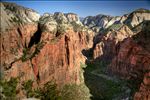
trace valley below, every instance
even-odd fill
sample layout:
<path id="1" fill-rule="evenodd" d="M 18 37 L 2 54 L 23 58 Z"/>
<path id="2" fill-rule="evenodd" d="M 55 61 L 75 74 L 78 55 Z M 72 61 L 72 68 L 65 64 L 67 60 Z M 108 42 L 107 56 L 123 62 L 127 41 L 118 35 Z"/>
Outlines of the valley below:
<path id="1" fill-rule="evenodd" d="M 0 2 L 1 11 L 0 42 L 1 46 L 0 55 L 1 60 L 0 69 L 0 96 L 1 100 L 150 100 L 150 10 L 142 8 L 136 10 L 130 13 L 119 16 L 113 16 L 100 14 L 93 16 L 87 16 L 81 20 L 77 14 L 69 13 L 55 12 L 54 14 L 46 13 L 42 15 L 32 9 L 20 6 L 14 3 L 4 2 Z"/>

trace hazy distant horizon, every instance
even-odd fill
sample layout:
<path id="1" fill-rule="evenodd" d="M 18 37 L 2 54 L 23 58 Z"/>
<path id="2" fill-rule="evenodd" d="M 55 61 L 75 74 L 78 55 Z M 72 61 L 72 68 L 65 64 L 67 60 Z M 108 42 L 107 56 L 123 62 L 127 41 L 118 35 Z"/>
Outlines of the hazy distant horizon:
<path id="1" fill-rule="evenodd" d="M 10 0 L 10 1 L 7 0 L 8 1 L 6 2 L 12 2 L 25 7 L 30 8 L 36 11 L 42 15 L 44 13 L 53 13 L 57 12 L 70 13 L 76 13 L 79 17 L 94 16 L 100 14 L 102 14 L 114 16 L 121 16 L 125 14 L 129 13 L 139 8 L 143 8 L 148 9 L 150 10 L 150 3 L 147 1 L 128 1 L 39 1 L 41 0 L 35 1 L 24 1 L 26 0 L 20 1 L 14 1 Z M 6 0 L 4 0 L 2 1 L 6 1 Z"/>

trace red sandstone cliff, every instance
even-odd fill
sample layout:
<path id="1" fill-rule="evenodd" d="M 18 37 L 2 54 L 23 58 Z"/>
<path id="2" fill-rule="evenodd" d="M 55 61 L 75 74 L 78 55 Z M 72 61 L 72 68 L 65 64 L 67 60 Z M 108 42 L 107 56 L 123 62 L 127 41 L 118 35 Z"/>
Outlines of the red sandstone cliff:
<path id="1" fill-rule="evenodd" d="M 91 30 L 85 28 L 78 19 L 77 15 L 73 15 L 73 19 L 71 14 L 65 15 L 62 13 L 57 13 L 53 15 L 47 14 L 44 15 L 40 18 L 38 23 L 33 21 L 30 22 L 28 21 L 21 23 L 24 19 L 21 19 L 21 14 L 26 8 L 17 9 L 17 5 L 10 4 L 15 9 L 19 12 L 20 17 L 16 16 L 13 11 L 9 8 L 9 3 L 1 3 L 4 9 L 1 10 L 5 13 L 9 13 L 13 15 L 14 14 L 14 18 L 21 20 L 17 23 L 11 23 L 10 26 L 6 24 L 5 30 L 4 27 L 0 27 L 4 29 L 1 33 L 0 42 L 1 40 L 1 56 L 0 54 L 1 60 L 1 70 L 2 78 L 8 80 L 12 77 L 19 77 L 19 84 L 22 84 L 22 82 L 30 80 L 34 81 L 34 87 L 41 86 L 47 82 L 52 80 L 56 82 L 59 87 L 61 87 L 66 84 L 72 83 L 79 84 L 83 81 L 82 77 L 81 68 L 80 64 L 85 62 L 85 57 L 81 54 L 82 49 L 87 49 L 92 47 L 93 38 L 94 34 Z M 6 19 L 10 16 L 6 14 L 5 16 L 2 16 L 2 19 Z M 23 16 L 28 13 L 28 9 L 25 14 L 23 12 Z M 23 18 L 28 19 L 27 15 Z M 21 90 L 19 95 L 22 96 Z M 15 27 L 11 26 L 15 25 Z"/>
<path id="2" fill-rule="evenodd" d="M 137 26 L 131 31 L 127 26 L 121 26 L 119 29 L 115 30 L 108 31 L 103 34 L 100 34 L 96 37 L 94 42 L 95 42 L 93 49 L 93 57 L 96 62 L 100 62 L 102 60 L 109 63 L 108 68 L 107 67 L 108 74 L 115 75 L 117 75 L 122 78 L 127 79 L 132 82 L 131 84 L 131 88 L 136 87 L 136 92 L 134 95 L 134 100 L 142 100 L 143 97 L 144 99 L 145 100 L 149 100 L 150 98 L 150 87 L 149 89 L 150 81 L 149 77 L 150 69 L 150 50 L 149 37 L 150 39 L 149 31 L 150 27 L 149 25 L 150 21 L 146 21 Z"/>
<path id="3" fill-rule="evenodd" d="M 116 53 L 116 49 L 115 46 L 116 46 L 118 42 L 123 41 L 125 38 L 130 37 L 135 34 L 125 25 L 124 25 L 122 26 L 117 30 L 109 30 L 106 32 L 102 34 L 100 34 L 95 38 L 95 42 L 93 50 L 93 58 L 95 59 L 99 59 L 111 61 L 111 60 Z"/>
<path id="4" fill-rule="evenodd" d="M 110 69 L 108 70 L 114 74 L 118 74 L 118 75 L 123 77 L 124 78 L 128 78 L 126 79 L 132 80 L 132 85 L 137 86 L 137 90 L 138 89 L 134 96 L 134 99 L 136 100 L 140 100 L 144 99 L 145 100 L 149 100 L 150 98 L 150 78 L 150 43 L 149 39 L 150 37 L 149 33 L 150 25 L 148 20 L 147 22 L 144 22 L 140 24 L 142 25 L 137 26 L 137 30 L 138 29 L 140 28 L 138 27 L 141 26 L 143 27 L 141 31 L 140 32 L 140 29 L 138 33 L 131 38 L 128 38 L 123 41 L 124 42 L 119 43 L 119 45 L 115 48 L 118 48 L 117 54 L 113 59 L 108 69 Z"/>

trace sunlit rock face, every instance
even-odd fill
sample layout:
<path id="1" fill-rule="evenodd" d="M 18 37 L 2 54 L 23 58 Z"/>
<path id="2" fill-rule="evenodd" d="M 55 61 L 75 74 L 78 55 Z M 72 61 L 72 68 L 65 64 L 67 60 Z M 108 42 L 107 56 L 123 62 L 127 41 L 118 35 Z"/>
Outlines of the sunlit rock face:
<path id="1" fill-rule="evenodd" d="M 77 14 L 71 13 L 66 13 L 65 15 L 69 22 L 75 21 L 76 22 L 80 22 L 79 17 L 78 18 Z"/>
<path id="2" fill-rule="evenodd" d="M 150 10 L 144 9 L 140 8 L 142 9 L 138 9 L 129 14 L 127 18 L 124 22 L 126 24 L 130 27 L 132 28 L 136 26 L 145 20 L 150 20 Z"/>
<path id="3" fill-rule="evenodd" d="M 111 61 L 114 63 L 112 65 L 110 68 L 111 68 L 114 66 L 116 67 L 115 69 L 114 67 L 113 69 L 117 71 L 117 69 L 118 68 L 122 67 L 120 66 L 122 65 L 118 64 L 117 63 L 116 60 L 119 62 L 120 60 L 122 64 L 124 65 L 123 63 L 129 62 L 128 63 L 127 65 L 131 65 L 136 66 L 136 63 L 137 65 L 139 61 L 143 62 L 142 61 L 142 59 L 144 60 L 143 56 L 144 57 L 148 60 L 149 58 L 149 51 L 150 53 L 149 45 L 150 47 L 149 40 L 150 36 L 149 33 L 150 29 L 149 31 L 150 26 L 149 25 L 149 21 L 145 21 L 139 25 L 133 29 L 135 30 L 133 31 L 138 32 L 130 38 L 131 37 L 129 37 L 125 39 L 116 46 L 118 46 L 117 49 L 118 47 L 117 56 Z M 125 69 L 118 70 L 118 72 L 122 74 L 123 76 L 123 72 L 121 72 L 121 70 L 123 71 L 127 74 L 124 74 L 128 76 L 130 71 L 132 71 L 127 69 L 129 68 L 124 68 L 128 71 L 123 70 Z M 115 63 L 117 64 L 117 65 L 115 65 L 113 65 Z M 129 66 L 128 67 L 132 68 L 133 67 Z M 147 57 L 148 55 L 148 59 Z M 125 60 L 126 58 L 126 62 Z M 139 60 L 137 59 L 141 59 Z M 142 66 L 144 66 L 143 64 Z M 128 59 L 130 60 L 127 60 Z"/>
<path id="4" fill-rule="evenodd" d="M 39 20 L 40 16 L 38 13 L 31 9 L 19 6 L 13 3 L 9 3 L 3 2 L 4 3 L 0 3 L 1 7 L 1 22 L 2 20 L 1 24 L 2 23 L 1 27 L 1 31 L 5 31 L 5 30 L 10 28 L 14 26 L 26 23 L 31 23 L 35 22 Z"/>
<path id="5" fill-rule="evenodd" d="M 2 71 L 1 73 L 2 78 L 8 80 L 12 77 L 19 77 L 20 79 L 19 85 L 26 81 L 30 80 L 34 80 L 34 87 L 41 86 L 49 81 L 55 81 L 58 85 L 59 88 L 66 84 L 72 83 L 79 84 L 83 82 L 82 74 L 81 70 L 81 66 L 80 64 L 85 62 L 85 58 L 82 54 L 82 50 L 91 48 L 93 45 L 93 39 L 94 35 L 93 31 L 83 26 L 76 14 L 70 13 L 66 14 L 62 13 L 58 13 L 50 14 L 46 13 L 40 17 L 40 15 L 34 11 L 30 9 L 22 7 L 12 3 L 1 3 L 2 10 L 2 14 L 1 19 L 3 19 L 3 24 L 1 28 L 3 30 L 1 33 L 1 53 L 0 57 L 4 59 L 1 60 L 1 67 Z"/>
<path id="6" fill-rule="evenodd" d="M 93 58 L 96 59 L 103 60 L 101 59 L 106 60 L 111 61 L 111 60 L 116 53 L 116 49 L 115 45 L 116 46 L 118 42 L 122 41 L 126 38 L 130 37 L 135 34 L 125 25 L 121 26 L 120 27 L 118 30 L 110 30 L 109 32 L 109 30 L 106 32 L 102 34 L 99 34 L 95 39 L 95 45 L 93 49 L 94 50 L 93 53 Z"/>
<path id="7" fill-rule="evenodd" d="M 109 21 L 112 17 L 111 16 L 103 15 L 100 14 L 96 16 L 89 16 L 85 18 L 84 17 L 83 24 L 89 26 L 91 28 L 97 26 L 101 28 L 104 28 Z"/>
<path id="8" fill-rule="evenodd" d="M 139 100 L 143 98 L 147 100 L 150 98 L 149 95 L 150 88 L 148 86 L 150 85 L 149 81 L 150 63 L 150 51 L 149 47 L 150 47 L 149 41 L 150 37 L 149 32 L 150 27 L 149 25 L 150 21 L 143 21 L 143 22 L 139 24 L 131 30 L 128 26 L 124 25 L 119 25 L 121 26 L 117 28 L 115 27 L 111 27 L 106 31 L 97 35 L 94 40 L 93 53 L 93 57 L 95 61 L 104 61 L 109 63 L 108 67 L 107 68 L 107 73 L 111 75 L 116 75 L 124 79 L 128 79 L 134 83 L 134 87 L 135 85 L 137 87 L 137 91 L 135 92 L 134 97 L 135 100 Z"/>
<path id="9" fill-rule="evenodd" d="M 150 44 L 150 40 L 149 42 L 150 34 L 149 36 L 150 28 L 150 21 L 147 21 L 142 23 L 133 30 L 138 30 L 138 33 L 131 38 L 128 38 L 126 39 L 122 42 L 120 42 L 117 48 L 118 48 L 117 54 L 113 59 L 109 67 L 109 71 L 114 74 L 119 74 L 117 75 L 124 77 L 122 78 L 127 78 L 131 80 L 133 80 L 133 84 L 137 85 L 138 87 L 138 91 L 135 93 L 134 98 L 135 100 L 139 100 L 143 98 L 147 100 L 150 98 L 149 96 L 150 92 L 150 88 L 148 86 L 150 85 L 150 81 L 148 77 L 150 76 L 150 48 L 149 50 Z M 142 27 L 142 29 L 138 28 L 141 27 Z"/>
<path id="10" fill-rule="evenodd" d="M 102 14 L 94 16 L 89 16 L 83 19 L 82 23 L 92 29 L 97 33 L 102 30 L 104 30 L 110 27 L 114 24 L 124 24 L 128 26 L 130 27 L 128 28 L 132 28 L 131 29 L 139 24 L 145 20 L 150 20 L 150 10 L 141 8 L 142 9 L 138 9 L 128 14 L 126 14 L 122 16 L 116 16 L 100 15 Z"/>
<path id="11" fill-rule="evenodd" d="M 40 16 L 38 13 L 30 9 L 25 8 L 17 5 L 13 3 L 0 3 L 1 7 L 1 27 L 0 25 L 1 31 L 1 51 L 1 58 L 4 58 L 2 59 L 1 60 L 1 67 L 2 69 L 6 69 L 10 67 L 13 62 L 17 60 L 23 55 L 22 53 L 24 48 L 28 46 L 29 43 L 31 38 L 37 30 L 38 28 L 37 22 L 35 21 L 38 21 Z"/>

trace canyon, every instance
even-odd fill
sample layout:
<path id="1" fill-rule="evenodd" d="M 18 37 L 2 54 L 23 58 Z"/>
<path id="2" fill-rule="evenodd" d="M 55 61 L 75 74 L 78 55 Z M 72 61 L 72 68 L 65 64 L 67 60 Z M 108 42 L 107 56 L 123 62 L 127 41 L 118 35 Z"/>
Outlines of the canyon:
<path id="1" fill-rule="evenodd" d="M 0 85 L 1 89 L 0 94 L 1 98 L 5 100 L 22 100 L 30 98 L 46 100 L 118 100 L 150 100 L 150 10 L 144 9 L 138 9 L 128 14 L 121 16 L 113 16 L 100 14 L 95 16 L 88 16 L 80 20 L 77 14 L 69 13 L 55 12 L 54 14 L 46 13 L 42 15 L 31 9 L 14 4 L 16 3 L 1 2 L 1 31 L 0 35 L 1 53 L 0 76 L 1 80 Z M 48 85 L 44 85 L 50 82 L 57 84 L 55 85 Z M 43 92 L 37 95 L 36 93 L 38 89 Z M 53 89 L 58 89 L 59 93 L 56 95 L 58 92 Z M 60 96 L 59 98 L 54 96 Z M 50 88 L 50 90 L 46 90 Z"/>

